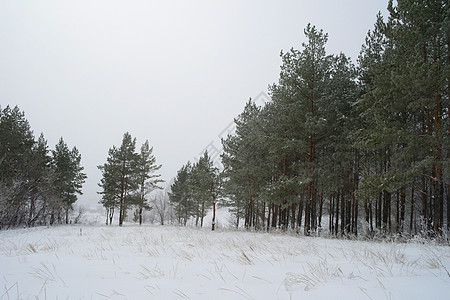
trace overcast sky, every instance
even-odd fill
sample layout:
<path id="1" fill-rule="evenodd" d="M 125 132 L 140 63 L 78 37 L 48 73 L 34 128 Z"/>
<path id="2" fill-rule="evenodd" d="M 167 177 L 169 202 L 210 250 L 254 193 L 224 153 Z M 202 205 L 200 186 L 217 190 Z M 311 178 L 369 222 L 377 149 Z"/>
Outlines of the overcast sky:
<path id="1" fill-rule="evenodd" d="M 24 111 L 36 136 L 43 132 L 52 150 L 61 135 L 70 147 L 76 146 L 82 154 L 82 163 L 88 176 L 80 203 L 96 204 L 101 196 L 96 194 L 101 175 L 96 166 L 105 163 L 108 149 L 113 145 L 120 146 L 124 131 L 137 138 L 137 149 L 147 138 L 153 147 L 163 179 L 168 181 L 175 176 L 178 169 L 189 160 L 193 161 L 210 142 L 218 140 L 218 136 L 242 110 L 247 100 L 267 91 L 268 85 L 277 81 L 280 68 L 280 50 L 299 49 L 304 41 L 303 29 L 309 22 L 329 34 L 328 54 L 344 53 L 355 61 L 368 30 L 372 28 L 379 10 L 386 16 L 387 0 L 256 1 L 171 1 L 129 0 L 125 1 L 97 0 L 65 1 L 15 1 L 1 0 L 0 5 L 0 106 L 17 105 Z"/>

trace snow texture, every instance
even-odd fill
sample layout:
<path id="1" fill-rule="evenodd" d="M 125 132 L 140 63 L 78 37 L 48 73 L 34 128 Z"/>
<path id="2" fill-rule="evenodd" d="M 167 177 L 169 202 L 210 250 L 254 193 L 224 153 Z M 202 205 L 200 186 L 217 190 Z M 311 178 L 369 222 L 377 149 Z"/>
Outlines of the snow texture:
<path id="1" fill-rule="evenodd" d="M 211 231 L 207 228 L 201 229 L 166 226 L 78 226 L 74 225 L 49 228 L 20 229 L 0 231 L 0 299 L 219 299 L 446 299 L 450 293 L 450 247 L 416 243 L 389 243 L 357 241 L 298 236 L 278 233 L 261 233 L 225 230 Z"/>

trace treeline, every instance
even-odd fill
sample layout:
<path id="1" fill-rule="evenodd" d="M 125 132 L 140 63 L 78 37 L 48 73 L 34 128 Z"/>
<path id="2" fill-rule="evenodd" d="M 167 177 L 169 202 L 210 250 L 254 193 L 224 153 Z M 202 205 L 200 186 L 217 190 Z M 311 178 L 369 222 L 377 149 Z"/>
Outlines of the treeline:
<path id="1" fill-rule="evenodd" d="M 24 113 L 17 106 L 13 108 L 9 106 L 0 110 L 0 229 L 18 226 L 27 226 L 44 225 L 58 223 L 69 223 L 69 215 L 84 183 L 86 178 L 81 165 L 81 155 L 75 146 L 71 150 L 62 137 L 53 150 L 49 149 L 43 133 L 36 140 Z"/>
<path id="2" fill-rule="evenodd" d="M 450 207 L 448 190 L 449 76 L 449 6 L 447 1 L 399 1 L 388 3 L 389 18 L 386 22 L 379 14 L 373 30 L 369 31 L 356 66 L 344 54 L 328 55 L 324 49 L 329 35 L 309 24 L 304 31 L 307 39 L 300 50 L 294 49 L 281 54 L 282 63 L 279 80 L 269 88 L 272 101 L 261 108 L 249 100 L 244 110 L 235 120 L 237 132 L 223 140 L 223 199 L 236 217 L 236 224 L 243 222 L 246 228 L 265 229 L 275 228 L 303 230 L 306 235 L 322 230 L 325 214 L 329 232 L 335 235 L 357 235 L 363 230 L 364 235 L 423 232 L 434 235 L 449 229 Z"/>
<path id="3" fill-rule="evenodd" d="M 134 218 L 142 224 L 144 210 L 148 210 L 152 209 L 147 196 L 151 191 L 160 188 L 157 184 L 164 181 L 159 179 L 160 175 L 154 173 L 162 167 L 156 164 L 156 159 L 153 153 L 153 146 L 151 148 L 147 139 L 140 149 L 140 153 L 136 152 L 136 138 L 133 138 L 127 131 L 123 136 L 122 144 L 118 147 L 112 146 L 108 152 L 107 162 L 97 167 L 102 171 L 102 178 L 100 183 L 102 199 L 100 202 L 106 209 L 106 224 L 112 224 L 115 208 L 119 208 L 119 225 L 122 226 L 127 215 L 128 209 L 135 208 Z"/>

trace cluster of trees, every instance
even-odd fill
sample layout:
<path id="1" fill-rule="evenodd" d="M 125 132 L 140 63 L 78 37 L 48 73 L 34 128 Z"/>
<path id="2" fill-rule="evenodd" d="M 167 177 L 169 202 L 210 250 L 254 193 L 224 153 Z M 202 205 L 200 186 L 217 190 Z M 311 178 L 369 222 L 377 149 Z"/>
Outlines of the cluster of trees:
<path id="1" fill-rule="evenodd" d="M 450 213 L 448 161 L 449 105 L 449 23 L 450 9 L 447 1 L 438 0 L 428 1 L 398 0 L 388 2 L 389 19 L 385 21 L 379 13 L 373 30 L 369 31 L 356 66 L 344 54 L 328 55 L 325 50 L 328 37 L 326 33 L 309 24 L 304 31 L 307 39 L 301 50 L 293 49 L 281 55 L 282 62 L 279 82 L 270 86 L 271 101 L 262 108 L 249 101 L 244 110 L 235 120 L 237 132 L 223 140 L 223 199 L 236 217 L 236 225 L 242 220 L 246 228 L 261 228 L 303 229 L 306 235 L 322 230 L 322 215 L 328 215 L 328 230 L 335 235 L 357 235 L 360 228 L 368 235 L 376 233 L 416 233 L 423 230 L 432 234 L 439 234 L 449 227 Z M 186 166 L 179 172 L 178 178 L 188 176 L 191 167 Z M 194 198 L 188 193 L 197 188 L 184 188 L 184 199 Z"/>
<path id="2" fill-rule="evenodd" d="M 308 24 L 304 32 L 307 39 L 302 50 L 292 49 L 286 53 L 281 53 L 282 63 L 279 82 L 270 86 L 270 90 L 272 101 L 263 108 L 258 107 L 250 101 L 246 105 L 244 111 L 236 120 L 236 134 L 223 140 L 224 192 L 233 208 L 238 222 L 241 217 L 246 228 L 268 228 L 297 229 L 303 226 L 306 235 L 322 227 L 322 217 L 325 204 L 329 202 L 331 231 L 357 233 L 358 205 L 356 194 L 360 177 L 360 159 L 361 155 L 354 145 L 354 133 L 360 130 L 361 121 L 356 109 L 355 103 L 363 94 L 362 89 L 357 80 L 358 70 L 345 55 L 327 55 L 325 49 L 328 35 Z"/>
<path id="3" fill-rule="evenodd" d="M 108 152 L 107 162 L 105 164 L 98 166 L 102 173 L 101 183 L 99 185 L 102 189 L 102 199 L 100 202 L 106 209 L 106 224 L 112 224 L 115 208 L 119 208 L 119 225 L 122 226 L 129 208 L 135 207 L 135 218 L 142 224 L 144 210 L 150 210 L 151 208 L 147 195 L 152 191 L 158 188 L 158 184 L 164 180 L 158 179 L 161 175 L 154 173 L 162 167 L 156 164 L 156 158 L 152 153 L 154 148 L 150 146 L 148 140 L 141 146 L 139 154 L 136 151 L 136 138 L 133 138 L 127 131 L 123 136 L 121 147 L 112 146 Z"/>
<path id="4" fill-rule="evenodd" d="M 319 230 L 324 209 L 329 213 L 329 231 L 335 234 L 357 234 L 363 211 L 367 232 L 415 232 L 424 229 L 439 233 L 444 229 L 444 198 L 447 206 L 447 229 L 449 216 L 448 191 L 448 93 L 449 65 L 448 48 L 449 8 L 446 1 L 406 1 L 388 4 L 390 16 L 386 23 L 379 14 L 374 30 L 370 31 L 361 52 L 356 68 L 345 55 L 327 55 L 325 51 L 327 35 L 309 24 L 305 30 L 307 41 L 301 50 L 292 49 L 283 55 L 279 82 L 270 87 L 272 102 L 260 109 L 250 102 L 236 121 L 237 133 L 223 141 L 224 149 L 223 161 L 226 175 L 225 193 L 232 199 L 237 217 L 244 217 L 246 227 L 265 227 L 299 228 L 303 224 L 305 234 Z M 407 212 L 409 216 L 409 229 L 405 224 Z"/>
<path id="5" fill-rule="evenodd" d="M 24 113 L 17 106 L 12 108 L 8 105 L 5 109 L 0 109 L 0 228 L 15 226 L 31 226 L 58 223 L 69 223 L 69 214 L 78 195 L 82 193 L 81 188 L 86 178 L 81 165 L 81 155 L 75 146 L 71 151 L 62 137 L 53 150 L 49 149 L 43 134 L 36 140 Z"/>
<path id="6" fill-rule="evenodd" d="M 219 178 L 218 169 L 214 167 L 213 162 L 209 156 L 207 150 L 203 155 L 196 163 L 192 164 L 189 162 L 180 169 L 177 174 L 171 187 L 171 191 L 169 194 L 169 199 L 173 209 L 174 215 L 179 224 L 186 226 L 188 220 L 192 217 L 195 219 L 195 225 L 202 227 L 205 215 L 212 206 L 213 211 L 212 230 L 215 228 L 215 205 L 219 190 Z"/>

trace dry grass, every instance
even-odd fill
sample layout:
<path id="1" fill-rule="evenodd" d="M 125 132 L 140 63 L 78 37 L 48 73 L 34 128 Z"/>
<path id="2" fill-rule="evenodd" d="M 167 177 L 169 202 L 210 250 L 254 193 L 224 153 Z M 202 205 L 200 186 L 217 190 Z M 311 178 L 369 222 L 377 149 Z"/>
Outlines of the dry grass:
<path id="1" fill-rule="evenodd" d="M 19 286 L 18 282 L 16 282 L 10 286 L 9 287 L 5 285 L 3 294 L 0 295 L 0 299 L 17 299 L 19 294 Z M 13 293 L 14 291 L 16 293 L 14 294 Z"/>
<path id="2" fill-rule="evenodd" d="M 30 266 L 27 274 L 40 284 L 31 291 L 21 292 L 28 297 L 44 298 L 49 291 L 59 290 L 75 291 L 65 270 L 71 267 L 66 258 L 79 265 L 93 264 L 99 268 L 88 272 L 84 268 L 75 266 L 73 272 L 79 277 L 88 276 L 120 283 L 128 280 L 140 288 L 142 294 L 155 298 L 169 294 L 173 297 L 184 299 L 194 299 L 201 295 L 205 295 L 204 288 L 228 292 L 231 297 L 235 296 L 245 299 L 259 298 L 254 296 L 255 286 L 273 293 L 271 298 L 282 298 L 290 293 L 296 294 L 325 286 L 334 280 L 352 282 L 363 297 L 378 299 L 373 294 L 373 281 L 378 280 L 377 287 L 387 299 L 393 296 L 385 284 L 390 277 L 413 278 L 428 270 L 436 276 L 450 276 L 444 263 L 448 262 L 450 253 L 446 247 L 423 246 L 418 252 L 416 244 L 411 256 L 411 244 L 376 243 L 305 238 L 280 234 L 211 231 L 174 227 L 156 228 L 144 227 L 116 227 L 83 229 L 83 236 L 70 227 L 54 229 L 51 237 L 39 239 L 30 234 L 16 239 L 10 238 L 0 245 L 0 256 L 14 258 L 18 263 Z M 0 299 L 19 299 L 18 289 L 25 286 L 12 271 L 4 277 Z M 115 286 L 92 291 L 98 297 L 127 297 L 127 286 Z M 180 287 L 167 291 L 170 282 L 191 281 L 192 287 Z M 6 284 L 8 279 L 14 284 Z"/>
<path id="3" fill-rule="evenodd" d="M 32 268 L 33 270 L 30 274 L 34 277 L 44 282 L 45 285 L 48 282 L 60 282 L 64 285 L 67 285 L 58 273 L 55 264 L 51 263 L 47 264 L 40 262 L 40 267 L 36 268 Z"/>
<path id="4" fill-rule="evenodd" d="M 141 270 L 139 272 L 141 276 L 141 279 L 160 278 L 164 277 L 165 273 L 159 266 L 160 265 L 156 265 L 152 268 L 150 268 L 146 266 L 141 264 L 140 266 Z"/>
<path id="5" fill-rule="evenodd" d="M 306 291 L 310 289 L 324 284 L 328 281 L 335 278 L 341 277 L 343 273 L 339 266 L 328 263 L 325 259 L 320 259 L 318 263 L 306 263 L 308 269 L 304 269 L 303 273 L 299 274 L 295 273 L 288 273 L 283 283 L 287 289 L 291 289 L 298 285 L 303 286 Z"/>

